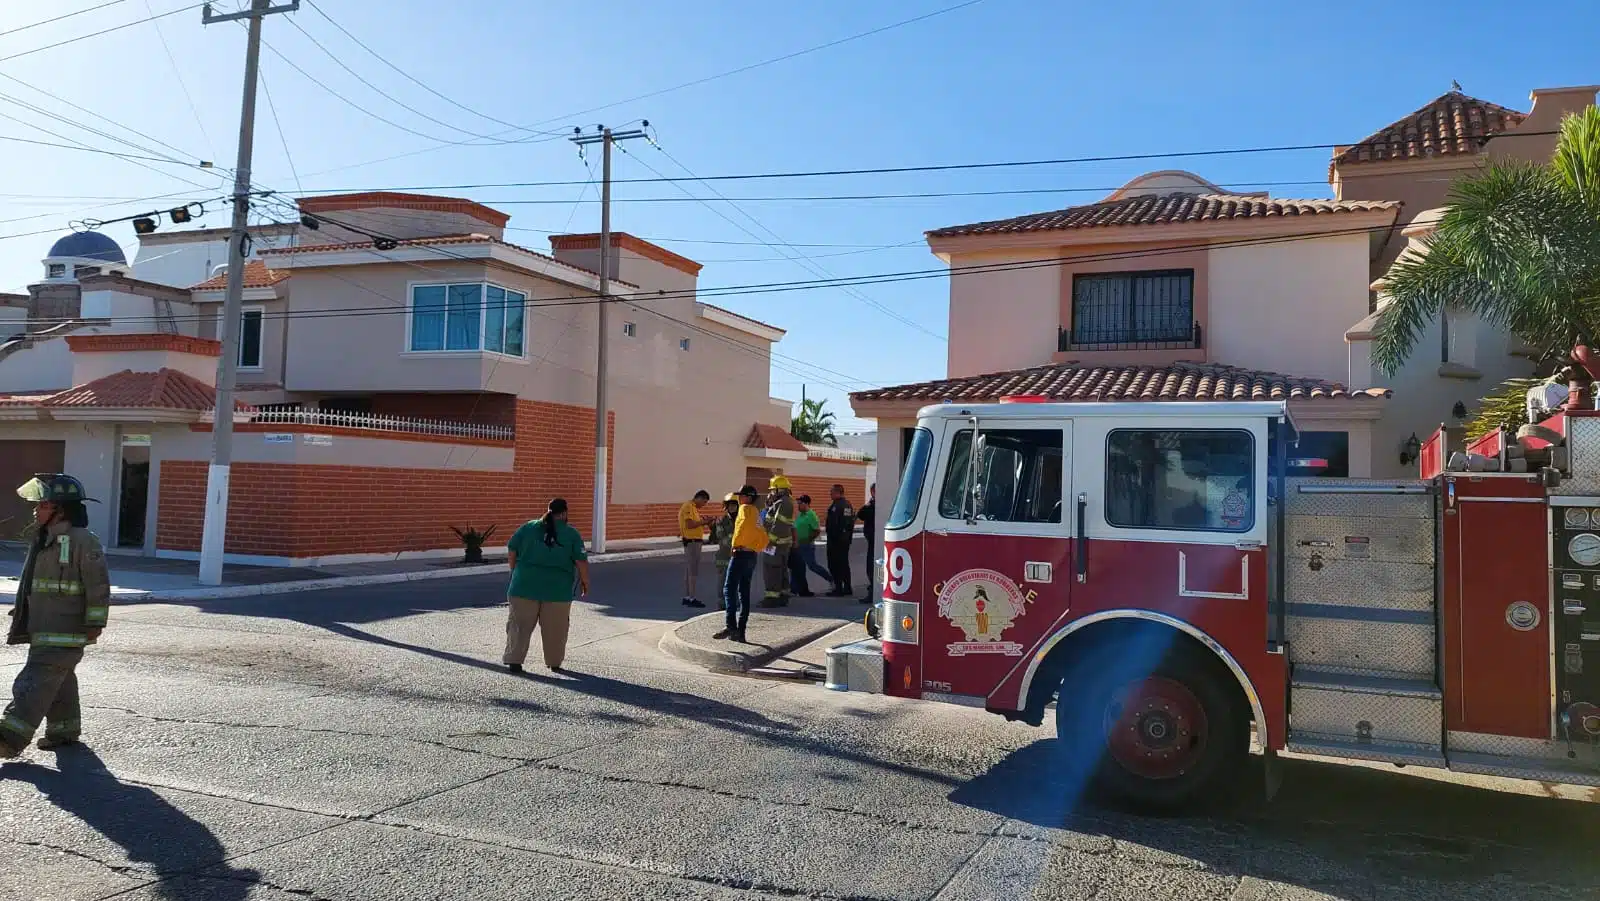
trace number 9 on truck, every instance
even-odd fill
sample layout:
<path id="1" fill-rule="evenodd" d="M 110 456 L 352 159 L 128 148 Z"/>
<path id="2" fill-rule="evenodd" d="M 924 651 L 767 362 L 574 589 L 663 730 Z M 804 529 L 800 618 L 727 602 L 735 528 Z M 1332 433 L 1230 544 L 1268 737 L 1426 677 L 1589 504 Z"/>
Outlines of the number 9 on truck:
<path id="1" fill-rule="evenodd" d="M 900 596 L 908 592 L 911 586 L 913 577 L 913 562 L 910 552 L 902 547 L 896 547 L 889 554 L 886 567 L 887 572 L 886 585 L 889 591 L 895 595 Z"/>

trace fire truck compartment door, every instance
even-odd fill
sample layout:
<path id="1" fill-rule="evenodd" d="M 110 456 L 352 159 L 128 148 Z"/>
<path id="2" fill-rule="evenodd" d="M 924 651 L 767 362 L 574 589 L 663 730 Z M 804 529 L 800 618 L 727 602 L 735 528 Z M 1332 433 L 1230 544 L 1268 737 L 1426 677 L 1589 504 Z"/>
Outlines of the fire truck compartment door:
<path id="1" fill-rule="evenodd" d="M 921 670 L 923 691 L 982 698 L 1005 679 L 1067 606 L 1072 580 L 1076 506 L 1071 483 L 1072 422 L 1068 420 L 1008 420 L 991 427 L 979 421 L 983 439 L 973 492 L 973 431 L 969 420 L 950 420 L 927 500 L 922 564 L 924 579 Z"/>

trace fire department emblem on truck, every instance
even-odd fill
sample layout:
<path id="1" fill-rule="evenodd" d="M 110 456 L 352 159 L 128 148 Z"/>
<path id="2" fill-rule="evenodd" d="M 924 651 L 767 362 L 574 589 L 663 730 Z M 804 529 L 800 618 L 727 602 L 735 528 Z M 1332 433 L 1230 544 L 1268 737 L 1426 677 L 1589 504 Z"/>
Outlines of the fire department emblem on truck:
<path id="1" fill-rule="evenodd" d="M 1025 598 L 1018 586 L 1003 574 L 989 569 L 972 569 L 957 574 L 937 589 L 937 607 L 939 614 L 964 632 L 965 640 L 946 645 L 949 655 L 958 657 L 973 654 L 998 654 L 1008 656 L 1021 656 L 1025 649 L 1020 643 L 1003 640 L 1003 632 L 1025 613 Z"/>

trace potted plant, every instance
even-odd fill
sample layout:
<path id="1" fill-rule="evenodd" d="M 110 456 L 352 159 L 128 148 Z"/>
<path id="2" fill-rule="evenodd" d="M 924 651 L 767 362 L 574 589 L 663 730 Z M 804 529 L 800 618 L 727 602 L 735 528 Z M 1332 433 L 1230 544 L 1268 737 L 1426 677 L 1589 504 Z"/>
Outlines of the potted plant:
<path id="1" fill-rule="evenodd" d="M 483 547 L 496 531 L 496 526 L 491 525 L 486 531 L 479 532 L 469 526 L 465 530 L 451 526 L 451 530 L 462 542 L 465 550 L 464 563 L 474 564 L 483 562 Z"/>

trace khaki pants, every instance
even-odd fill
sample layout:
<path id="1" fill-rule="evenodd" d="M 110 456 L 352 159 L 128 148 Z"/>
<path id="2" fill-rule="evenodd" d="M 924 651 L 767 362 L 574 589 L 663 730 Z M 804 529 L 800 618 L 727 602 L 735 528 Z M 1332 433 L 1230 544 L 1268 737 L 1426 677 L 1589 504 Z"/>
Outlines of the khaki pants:
<path id="1" fill-rule="evenodd" d="M 537 626 L 541 634 L 544 663 L 553 670 L 563 664 L 569 630 L 572 602 L 542 602 L 516 597 L 508 597 L 510 608 L 507 626 L 507 639 L 503 659 L 504 664 L 523 664 L 527 656 L 532 635 Z"/>
<path id="2" fill-rule="evenodd" d="M 684 592 L 683 597 L 687 599 L 698 599 L 697 594 L 698 577 L 704 542 L 696 540 L 683 540 L 683 545 L 685 564 Z"/>
<path id="3" fill-rule="evenodd" d="M 75 668 L 82 659 L 84 650 L 75 648 L 30 647 L 25 665 L 15 678 L 12 701 L 0 716 L 0 742 L 19 750 L 29 743 L 42 720 L 48 720 L 47 733 L 48 737 L 69 740 L 78 738 L 81 730 L 78 687 Z"/>

